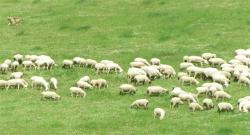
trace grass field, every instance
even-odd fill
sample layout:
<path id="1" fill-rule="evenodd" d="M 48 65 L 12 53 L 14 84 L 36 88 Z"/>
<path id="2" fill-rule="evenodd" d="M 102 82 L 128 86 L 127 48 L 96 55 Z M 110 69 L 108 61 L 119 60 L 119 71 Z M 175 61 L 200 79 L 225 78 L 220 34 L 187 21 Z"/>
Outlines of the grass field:
<path id="1" fill-rule="evenodd" d="M 167 134 L 176 135 L 182 134 L 205 135 L 210 134 L 231 135 L 250 135 L 250 115 L 237 112 L 231 113 L 218 114 L 215 110 L 190 113 L 185 105 L 171 111 L 169 102 L 170 96 L 150 97 L 145 95 L 146 86 L 139 86 L 137 95 L 131 96 L 119 96 L 118 91 L 119 85 L 127 82 L 126 73 L 130 61 L 137 57 L 143 57 L 149 59 L 153 57 L 159 57 L 163 63 L 173 65 L 178 72 L 178 66 L 184 55 L 199 55 L 204 52 L 212 52 L 227 60 L 234 58 L 234 50 L 240 48 L 250 48 L 250 0 L 208 0 L 204 1 L 196 0 L 178 0 L 174 1 L 168 0 L 0 0 L 0 61 L 10 58 L 16 53 L 27 54 L 43 54 L 50 55 L 59 64 L 65 59 L 70 59 L 77 56 L 99 60 L 108 59 L 120 64 L 126 72 L 119 75 L 113 74 L 109 75 L 103 74 L 97 75 L 92 69 L 80 68 L 65 70 L 59 67 L 51 71 L 24 71 L 26 81 L 33 75 L 40 75 L 48 79 L 53 76 L 59 79 L 59 88 L 58 92 L 63 99 L 57 102 L 45 101 L 40 101 L 40 91 L 31 89 L 23 90 L 0 90 L 0 135 L 41 135 L 70 134 L 77 135 L 82 134 L 91 135 L 97 134 L 118 135 L 122 134 L 147 135 L 163 135 Z M 82 75 L 88 75 L 93 78 L 106 78 L 110 84 L 108 89 L 88 91 L 86 99 L 80 99 L 70 98 L 69 89 Z M 235 105 L 237 99 L 243 96 L 250 95 L 250 91 L 248 87 L 241 88 L 234 82 L 226 90 L 234 97 L 229 102 Z M 127 108 L 131 102 L 140 98 L 146 98 L 150 100 L 149 110 L 135 110 Z M 168 80 L 162 79 L 154 81 L 152 85 L 160 85 L 169 89 L 179 85 L 176 79 Z M 161 121 L 153 119 L 153 111 L 154 107 L 161 107 L 167 110 L 167 117 Z M 7 16 L 21 16 L 24 20 L 23 24 L 16 26 L 7 26 Z M 183 88 L 194 93 L 195 86 Z M 0 79 L 7 79 L 8 75 L 0 75 Z"/>

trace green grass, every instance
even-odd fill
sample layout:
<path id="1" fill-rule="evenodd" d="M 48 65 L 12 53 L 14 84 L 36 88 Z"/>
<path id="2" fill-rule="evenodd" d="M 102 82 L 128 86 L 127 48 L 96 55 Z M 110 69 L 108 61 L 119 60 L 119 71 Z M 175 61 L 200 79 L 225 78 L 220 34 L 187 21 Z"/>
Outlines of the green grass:
<path id="1" fill-rule="evenodd" d="M 143 57 L 149 59 L 153 57 L 159 57 L 163 63 L 172 65 L 177 69 L 184 55 L 199 55 L 204 52 L 213 52 L 227 60 L 232 59 L 236 48 L 250 48 L 250 7 L 250 0 L 208 0 L 204 1 L 194 0 L 178 0 L 174 1 L 168 0 L 0 0 L 0 60 L 11 58 L 15 53 L 28 54 L 48 54 L 60 64 L 63 59 L 70 59 L 77 56 L 99 60 L 110 59 L 120 64 L 126 72 L 129 62 L 136 57 Z M 33 134 L 37 135 L 52 134 L 87 134 L 106 134 L 110 135 L 127 134 L 161 135 L 166 134 L 178 135 L 183 134 L 203 134 L 248 135 L 250 131 L 250 114 L 243 114 L 238 112 L 219 114 L 215 110 L 190 113 L 186 104 L 172 111 L 169 107 L 169 96 L 149 97 L 145 95 L 146 86 L 139 86 L 137 95 L 131 96 L 118 96 L 118 89 L 119 85 L 127 82 L 126 74 L 97 75 L 92 69 L 80 68 L 65 70 L 58 67 L 52 71 L 24 71 L 26 81 L 33 75 L 40 75 L 48 79 L 53 76 L 59 79 L 59 88 L 58 92 L 63 99 L 57 102 L 45 101 L 40 101 L 40 91 L 30 89 L 24 90 L 0 90 L 0 135 L 24 135 Z M 69 97 L 69 89 L 82 75 L 88 75 L 92 78 L 106 78 L 110 84 L 108 89 L 88 91 L 86 99 L 77 99 Z M 237 98 L 250 94 L 249 87 L 240 88 L 234 82 L 227 90 L 234 98 L 228 102 L 235 104 Z M 137 98 L 146 98 L 150 100 L 149 110 L 137 110 L 129 109 L 128 105 Z M 167 118 L 161 121 L 153 119 L 152 112 L 155 107 L 161 107 L 167 110 Z M 24 20 L 23 24 L 18 26 L 7 26 L 7 16 L 21 16 Z M 176 79 L 168 80 L 155 80 L 152 85 L 160 85 L 169 88 L 179 85 Z M 194 92 L 196 88 L 184 86 L 186 90 Z M 7 79 L 8 75 L 0 75 L 0 79 Z"/>

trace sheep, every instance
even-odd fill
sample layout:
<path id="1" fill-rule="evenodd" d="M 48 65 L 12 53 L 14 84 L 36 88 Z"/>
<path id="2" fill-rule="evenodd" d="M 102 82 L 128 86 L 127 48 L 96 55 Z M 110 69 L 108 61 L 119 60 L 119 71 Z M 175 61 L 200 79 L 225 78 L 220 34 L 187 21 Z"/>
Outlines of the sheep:
<path id="1" fill-rule="evenodd" d="M 183 85 L 185 83 L 189 84 L 189 85 L 193 84 L 198 85 L 199 84 L 199 80 L 198 82 L 194 77 L 185 76 L 182 76 L 179 80 L 179 82 Z"/>
<path id="2" fill-rule="evenodd" d="M 183 100 L 182 102 L 181 99 L 178 97 L 173 97 L 172 99 L 171 97 L 170 104 L 170 108 L 173 108 L 178 107 L 179 104 L 183 104 Z"/>
<path id="3" fill-rule="evenodd" d="M 196 102 L 193 102 L 189 104 L 189 109 L 194 112 L 194 111 L 199 110 L 203 110 L 203 107 Z"/>
<path id="4" fill-rule="evenodd" d="M 177 75 L 177 79 L 179 80 L 182 76 L 188 76 L 188 74 L 184 72 L 179 72 Z"/>
<path id="5" fill-rule="evenodd" d="M 147 65 L 150 65 L 148 61 L 146 59 L 138 57 L 139 58 L 135 58 L 134 61 L 137 62 L 142 62 Z"/>
<path id="6" fill-rule="evenodd" d="M 237 103 L 238 107 L 239 105 L 242 101 L 246 100 L 250 101 L 250 96 L 245 96 L 245 97 L 238 99 Z"/>
<path id="7" fill-rule="evenodd" d="M 193 66 L 194 66 L 194 64 L 189 62 L 184 62 L 180 63 L 180 66 L 179 66 L 181 70 L 186 70 L 188 67 Z"/>
<path id="8" fill-rule="evenodd" d="M 78 87 L 71 87 L 70 90 L 71 97 L 76 97 L 76 99 L 79 95 L 81 97 L 86 97 L 86 95 L 87 95 L 85 91 Z"/>
<path id="9" fill-rule="evenodd" d="M 52 77 L 50 80 L 50 88 L 54 90 L 57 90 L 57 86 L 58 82 L 56 78 Z"/>
<path id="10" fill-rule="evenodd" d="M 216 58 L 218 56 L 216 54 L 212 53 L 204 53 L 201 55 L 203 59 L 208 60 L 212 58 Z"/>
<path id="11" fill-rule="evenodd" d="M 133 78 L 135 78 L 135 83 L 136 85 L 148 83 L 151 84 L 151 80 L 145 75 L 137 75 Z"/>
<path id="12" fill-rule="evenodd" d="M 5 80 L 0 80 L 0 88 L 2 89 L 7 87 L 7 83 L 9 83 Z"/>
<path id="13" fill-rule="evenodd" d="M 31 86 L 32 88 L 39 87 L 43 87 L 45 91 L 48 91 L 49 87 L 49 83 L 42 77 L 38 76 L 33 76 L 30 78 L 32 82 Z"/>
<path id="14" fill-rule="evenodd" d="M 25 55 L 24 58 L 24 60 L 26 60 L 34 62 L 38 59 L 38 56 L 36 55 Z"/>
<path id="15" fill-rule="evenodd" d="M 194 66 L 191 66 L 187 68 L 188 75 L 191 76 L 192 73 L 194 73 L 194 77 L 195 79 L 198 74 L 201 78 L 204 72 L 204 68 L 202 68 Z"/>
<path id="16" fill-rule="evenodd" d="M 208 64 L 208 61 L 199 56 L 184 56 L 183 59 L 184 62 L 197 63 L 199 63 L 202 67 L 203 65 L 204 64 Z"/>
<path id="17" fill-rule="evenodd" d="M 114 63 L 110 63 L 106 64 L 106 71 L 107 73 L 111 73 L 113 71 L 116 73 L 122 73 L 123 71 L 123 70 L 118 64 Z"/>
<path id="18" fill-rule="evenodd" d="M 206 83 L 202 84 L 201 88 L 202 87 L 214 87 L 217 89 L 215 90 L 221 91 L 225 90 L 224 89 L 222 85 L 218 83 L 214 82 L 212 83 Z"/>
<path id="19" fill-rule="evenodd" d="M 197 96 L 201 95 L 202 94 L 206 94 L 207 95 L 209 91 L 209 87 L 198 87 L 196 88 L 197 92 Z"/>
<path id="20" fill-rule="evenodd" d="M 110 63 L 115 63 L 113 61 L 109 60 L 102 60 L 99 62 L 106 65 Z"/>
<path id="21" fill-rule="evenodd" d="M 160 59 L 156 58 L 152 58 L 150 61 L 151 64 L 154 65 L 160 65 Z"/>
<path id="22" fill-rule="evenodd" d="M 217 72 L 218 72 L 218 69 L 209 67 L 208 68 L 204 68 L 203 71 L 204 74 L 206 78 L 212 78 L 212 75 Z"/>
<path id="23" fill-rule="evenodd" d="M 229 103 L 225 102 L 222 102 L 217 105 L 218 106 L 218 110 L 219 114 L 221 112 L 228 111 L 226 112 L 233 111 L 234 110 L 233 106 Z"/>
<path id="24" fill-rule="evenodd" d="M 95 67 L 96 73 L 104 72 L 106 68 L 106 65 L 102 63 L 99 63 L 95 64 Z"/>
<path id="25" fill-rule="evenodd" d="M 21 72 L 13 72 L 12 74 L 11 72 L 10 79 L 19 79 L 23 77 L 23 73 Z"/>
<path id="26" fill-rule="evenodd" d="M 214 96 L 216 99 L 217 100 L 220 98 L 224 100 L 225 98 L 230 99 L 231 99 L 231 95 L 230 95 L 224 91 L 216 91 L 214 94 Z"/>
<path id="27" fill-rule="evenodd" d="M 176 73 L 176 72 L 173 67 L 169 65 L 162 64 L 160 65 L 159 66 L 159 71 L 166 77 L 164 78 L 168 78 L 175 77 Z"/>
<path id="28" fill-rule="evenodd" d="M 89 83 L 91 82 L 89 81 L 91 81 L 89 76 L 84 76 L 82 77 L 81 77 L 79 81 L 83 81 Z"/>
<path id="29" fill-rule="evenodd" d="M 94 87 L 97 87 L 99 89 L 104 88 L 102 87 L 107 88 L 108 86 L 107 81 L 104 79 L 98 79 L 94 80 L 91 80 L 90 84 Z"/>
<path id="30" fill-rule="evenodd" d="M 83 58 L 79 57 L 74 57 L 72 61 L 73 61 L 73 64 L 77 65 L 81 65 L 80 64 Z"/>
<path id="31" fill-rule="evenodd" d="M 92 86 L 88 83 L 84 81 L 78 81 L 76 85 L 77 85 L 77 87 L 84 89 L 92 89 L 94 87 Z"/>
<path id="32" fill-rule="evenodd" d="M 33 62 L 29 60 L 26 60 L 22 62 L 23 67 L 26 69 L 31 69 L 32 67 L 36 67 L 34 63 Z"/>
<path id="33" fill-rule="evenodd" d="M 240 75 L 242 76 L 239 77 L 238 84 L 240 84 L 240 87 L 243 83 L 244 84 L 246 85 L 244 86 L 249 85 L 250 88 L 250 79 L 245 76 Z"/>
<path id="34" fill-rule="evenodd" d="M 241 101 L 238 106 L 239 107 L 239 111 L 242 112 L 243 112 L 247 113 L 250 108 L 250 101 L 247 99 L 245 99 Z"/>
<path id="35" fill-rule="evenodd" d="M 15 60 L 13 61 L 18 61 L 19 64 L 22 64 L 23 59 L 24 61 L 24 56 L 20 54 L 15 54 L 17 55 L 14 55 L 13 59 Z"/>
<path id="36" fill-rule="evenodd" d="M 143 107 L 144 109 L 148 109 L 148 107 L 149 101 L 146 99 L 137 99 L 139 100 L 135 100 L 130 106 L 130 108 L 138 108 Z"/>
<path id="37" fill-rule="evenodd" d="M 224 84 L 225 87 L 229 87 L 228 86 L 230 82 L 230 80 L 223 74 L 218 73 L 214 73 L 212 76 L 212 78 L 213 82 L 217 82 L 223 84 Z"/>
<path id="38" fill-rule="evenodd" d="M 120 95 L 127 94 L 128 93 L 132 95 L 134 95 L 136 93 L 136 89 L 133 85 L 129 84 L 123 84 L 119 86 L 120 91 Z"/>
<path id="39" fill-rule="evenodd" d="M 11 63 L 10 67 L 12 71 L 16 71 L 18 66 L 19 66 L 19 65 L 18 61 L 15 61 Z"/>
<path id="40" fill-rule="evenodd" d="M 163 88 L 160 86 L 151 86 L 147 88 L 147 94 L 151 96 L 154 95 L 158 95 L 163 94 L 167 92 L 167 89 Z"/>
<path id="41" fill-rule="evenodd" d="M 140 68 L 146 66 L 146 64 L 142 62 L 132 62 L 128 65 L 130 65 L 130 67 Z"/>
<path id="42" fill-rule="evenodd" d="M 3 74 L 7 72 L 9 68 L 9 65 L 5 63 L 1 63 L 3 64 L 0 64 L 0 70 L 2 73 Z"/>
<path id="43" fill-rule="evenodd" d="M 210 59 L 209 60 L 210 64 L 214 67 L 214 66 L 219 65 L 219 66 L 227 62 L 221 58 L 212 58 Z"/>
<path id="44" fill-rule="evenodd" d="M 8 25 L 17 25 L 22 24 L 20 23 L 24 20 L 20 17 L 16 16 L 9 16 L 7 17 L 8 23 Z"/>
<path id="45" fill-rule="evenodd" d="M 93 68 L 97 63 L 97 61 L 92 59 L 86 59 L 85 64 L 85 66 Z"/>
<path id="46" fill-rule="evenodd" d="M 187 101 L 189 103 L 193 102 L 197 102 L 197 97 L 191 93 L 188 93 L 184 92 L 186 93 L 181 93 L 179 94 L 179 98 L 183 101 Z"/>
<path id="47" fill-rule="evenodd" d="M 160 108 L 155 108 L 154 111 L 154 120 L 156 117 L 160 117 L 159 118 L 161 121 L 165 116 L 166 113 L 164 109 Z"/>
<path id="48" fill-rule="evenodd" d="M 135 76 L 138 75 L 147 75 L 147 73 L 143 70 L 139 68 L 129 68 L 127 74 L 128 79 L 131 81 L 133 81 Z"/>
<path id="49" fill-rule="evenodd" d="M 73 61 L 71 60 L 64 60 L 63 62 L 63 66 L 61 67 L 66 68 L 72 68 L 73 66 Z"/>
<path id="50" fill-rule="evenodd" d="M 41 94 L 41 100 L 50 99 L 55 100 L 59 100 L 60 98 L 60 96 L 56 93 L 53 91 L 43 91 Z"/>
<path id="51" fill-rule="evenodd" d="M 187 93 L 179 87 L 174 87 L 170 93 L 171 96 L 174 97 L 180 97 L 178 96 L 182 93 Z"/>
<path id="52" fill-rule="evenodd" d="M 148 77 L 151 79 L 153 79 L 160 78 L 162 75 L 158 69 L 153 66 L 146 66 L 141 68 L 146 72 Z"/>
<path id="53" fill-rule="evenodd" d="M 11 64 L 13 62 L 9 59 L 7 59 L 3 62 L 8 65 L 8 68 Z"/>
<path id="54" fill-rule="evenodd" d="M 214 105 L 212 99 L 206 98 L 205 98 L 202 103 L 203 103 L 203 106 L 206 107 L 204 108 L 208 110 L 214 107 Z"/>
<path id="55" fill-rule="evenodd" d="M 11 79 L 7 81 L 7 89 L 6 87 L 7 91 L 10 87 L 17 87 L 18 91 L 20 88 L 20 87 L 27 88 L 28 86 L 28 84 L 25 80 L 21 79 Z"/>
<path id="56" fill-rule="evenodd" d="M 56 65 L 54 60 L 49 56 L 45 55 L 39 55 L 41 56 L 37 56 L 35 63 L 36 65 L 36 69 L 40 70 L 38 69 L 42 68 L 48 70 L 52 69 L 54 65 Z M 67 63 L 68 59 L 67 61 L 66 59 L 66 64 L 68 64 L 70 63 Z M 70 59 L 69 61 L 71 61 Z"/>

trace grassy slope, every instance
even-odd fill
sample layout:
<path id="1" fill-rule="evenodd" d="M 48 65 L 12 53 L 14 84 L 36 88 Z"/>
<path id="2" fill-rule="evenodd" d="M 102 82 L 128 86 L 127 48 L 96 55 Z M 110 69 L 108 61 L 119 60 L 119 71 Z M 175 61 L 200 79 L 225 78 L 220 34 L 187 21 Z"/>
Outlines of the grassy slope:
<path id="1" fill-rule="evenodd" d="M 209 0 L 205 1 L 193 0 L 179 0 L 173 1 L 165 0 L 54 0 L 0 0 L 0 60 L 10 58 L 14 53 L 31 54 L 47 54 L 51 56 L 59 63 L 64 59 L 79 56 L 100 60 L 105 59 L 110 59 L 118 63 L 126 70 L 130 61 L 137 56 L 148 58 L 159 57 L 165 63 L 178 67 L 183 55 L 198 55 L 202 53 L 211 51 L 228 60 L 233 57 L 233 51 L 238 48 L 249 48 L 250 2 L 243 0 L 236 1 L 232 0 Z M 93 70 L 78 68 L 70 70 L 57 69 L 50 72 L 46 71 L 36 72 L 25 72 L 27 80 L 31 75 L 41 75 L 47 78 L 54 76 L 59 79 L 59 93 L 63 99 L 58 102 L 40 102 L 40 91 L 31 90 L 19 91 L 0 91 L 0 133 L 5 135 L 22 134 L 103 134 L 185 134 L 246 134 L 250 133 L 249 115 L 237 113 L 217 115 L 216 110 L 190 113 L 185 105 L 175 110 L 169 110 L 169 96 L 159 97 L 148 97 L 144 96 L 146 86 L 139 86 L 139 92 L 134 96 L 119 96 L 117 90 L 118 85 L 126 82 L 125 75 L 96 75 Z M 89 91 L 86 99 L 74 99 L 69 97 L 68 88 L 83 75 L 89 75 L 93 78 L 101 77 L 107 79 L 110 87 L 102 91 Z M 149 111 L 128 109 L 128 105 L 134 100 L 147 97 L 151 101 Z M 239 88 L 237 84 L 232 84 L 227 91 L 233 95 L 231 103 L 235 104 L 236 99 L 244 95 L 249 95 L 249 88 Z M 167 117 L 164 121 L 152 120 L 152 114 L 153 108 L 158 106 L 167 109 Z M 15 15 L 24 17 L 24 23 L 16 27 L 7 26 L 6 17 L 10 15 Z M 168 88 L 178 85 L 177 80 L 157 80 L 152 84 L 158 84 Z M 191 92 L 196 87 L 184 87 Z M 0 79 L 7 79 L 7 75 L 0 75 Z"/>

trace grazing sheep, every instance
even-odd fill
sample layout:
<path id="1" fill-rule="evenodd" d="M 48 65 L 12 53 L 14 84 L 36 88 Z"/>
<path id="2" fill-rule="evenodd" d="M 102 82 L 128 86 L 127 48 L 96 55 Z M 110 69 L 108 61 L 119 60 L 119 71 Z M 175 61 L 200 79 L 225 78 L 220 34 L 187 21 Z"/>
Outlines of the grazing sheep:
<path id="1" fill-rule="evenodd" d="M 230 95 L 224 91 L 216 91 L 214 94 L 214 96 L 216 99 L 217 100 L 220 98 L 224 100 L 225 98 L 230 99 L 231 99 L 231 95 Z"/>
<path id="2" fill-rule="evenodd" d="M 179 72 L 177 75 L 177 79 L 179 80 L 182 76 L 188 76 L 188 74 L 184 72 Z"/>
<path id="3" fill-rule="evenodd" d="M 7 87 L 8 82 L 4 80 L 0 80 L 0 88 L 2 89 Z"/>
<path id="4" fill-rule="evenodd" d="M 95 64 L 95 67 L 96 73 L 104 72 L 106 68 L 106 65 L 102 63 L 99 63 Z"/>
<path id="5" fill-rule="evenodd" d="M 217 72 L 218 72 L 218 69 L 209 67 L 208 68 L 204 68 L 203 71 L 204 74 L 206 78 L 212 78 L 212 75 Z"/>
<path id="6" fill-rule="evenodd" d="M 146 66 L 141 68 L 146 72 L 148 77 L 151 79 L 153 79 L 160 78 L 162 75 L 158 69 L 156 67 L 152 66 Z"/>
<path id="7" fill-rule="evenodd" d="M 188 93 L 184 92 L 186 93 L 181 93 L 179 94 L 179 98 L 183 101 L 187 101 L 188 103 L 197 102 L 197 98 L 196 95 L 195 95 L 191 93 Z"/>
<path id="8" fill-rule="evenodd" d="M 78 57 L 74 57 L 72 61 L 73 61 L 73 64 L 77 65 L 81 65 L 81 63 L 83 59 L 84 58 Z"/>
<path id="9" fill-rule="evenodd" d="M 187 93 L 179 87 L 174 87 L 170 93 L 171 96 L 174 97 L 180 97 L 178 96 L 182 93 Z"/>
<path id="10" fill-rule="evenodd" d="M 225 87 L 229 87 L 228 86 L 230 82 L 230 80 L 223 74 L 218 73 L 214 73 L 212 76 L 212 78 L 213 82 L 217 82 L 223 84 L 224 84 Z"/>
<path id="11" fill-rule="evenodd" d="M 179 97 L 173 97 L 170 101 L 170 108 L 173 108 L 178 107 L 179 104 L 183 104 L 183 103 Z"/>
<path id="12" fill-rule="evenodd" d="M 201 55 L 203 59 L 208 60 L 212 58 L 216 58 L 218 56 L 216 54 L 210 53 L 204 53 Z"/>
<path id="13" fill-rule="evenodd" d="M 199 80 L 198 82 L 194 77 L 185 76 L 182 76 L 179 80 L 179 82 L 183 85 L 185 83 L 189 84 L 189 85 L 193 84 L 198 85 L 199 84 Z"/>
<path id="14" fill-rule="evenodd" d="M 197 96 L 201 95 L 202 94 L 206 94 L 207 95 L 209 91 L 209 87 L 198 87 L 196 88 L 197 92 Z"/>
<path id="15" fill-rule="evenodd" d="M 154 120 L 156 117 L 160 117 L 159 118 L 161 121 L 165 116 L 166 113 L 164 109 L 160 108 L 155 108 L 154 111 Z"/>
<path id="16" fill-rule="evenodd" d="M 201 77 L 202 77 L 202 76 L 204 73 L 204 68 L 202 68 L 194 66 L 191 66 L 187 68 L 188 75 L 191 76 L 193 74 L 194 74 L 194 78 L 196 78 L 197 75 Z"/>
<path id="17" fill-rule="evenodd" d="M 56 78 L 52 77 L 50 80 L 50 88 L 54 90 L 57 90 L 57 86 L 58 82 Z"/>
<path id="18" fill-rule="evenodd" d="M 203 107 L 196 102 L 193 102 L 189 104 L 189 109 L 194 112 L 194 111 L 199 110 L 203 110 Z"/>
<path id="19" fill-rule="evenodd" d="M 224 89 L 222 85 L 218 83 L 214 82 L 212 83 L 206 83 L 202 84 L 201 88 L 202 87 L 214 87 L 217 89 L 215 90 L 221 91 L 225 90 Z"/>
<path id="20" fill-rule="evenodd" d="M 147 65 L 142 62 L 132 62 L 128 65 L 130 65 L 130 67 L 139 68 L 146 66 Z"/>
<path id="21" fill-rule="evenodd" d="M 81 77 L 79 81 L 84 81 L 85 82 L 90 83 L 90 79 L 91 80 L 89 76 L 84 76 L 82 77 Z"/>
<path id="22" fill-rule="evenodd" d="M 218 110 L 219 114 L 221 112 L 228 111 L 226 112 L 233 111 L 234 110 L 233 106 L 229 103 L 226 102 L 222 102 L 218 104 Z"/>
<path id="23" fill-rule="evenodd" d="M 141 107 L 145 108 L 143 109 L 148 109 L 148 107 L 149 101 L 146 99 L 137 99 L 139 100 L 135 100 L 130 106 L 130 108 L 137 108 L 137 109 Z"/>
<path id="24" fill-rule="evenodd" d="M 245 86 L 249 85 L 250 88 L 250 79 L 245 76 L 240 75 L 242 76 L 239 77 L 238 84 L 240 84 L 240 86 L 243 84 L 245 84 Z"/>
<path id="25" fill-rule="evenodd" d="M 147 83 L 151 84 L 151 80 L 145 75 L 137 75 L 133 78 L 135 78 L 135 84 L 138 85 Z"/>
<path id="26" fill-rule="evenodd" d="M 160 59 L 156 58 L 152 58 L 150 61 L 151 64 L 154 65 L 160 65 Z"/>
<path id="27" fill-rule="evenodd" d="M 120 90 L 120 95 L 127 94 L 128 93 L 132 95 L 134 95 L 136 93 L 136 89 L 133 85 L 129 84 L 122 84 L 122 86 L 121 84 L 119 88 Z"/>
<path id="28" fill-rule="evenodd" d="M 219 65 L 219 66 L 226 63 L 226 61 L 221 58 L 213 58 L 209 59 L 210 64 L 214 67 L 214 66 Z"/>
<path id="29" fill-rule="evenodd" d="M 239 109 L 240 112 L 244 112 L 247 113 L 250 108 L 250 101 L 247 99 L 242 100 L 241 103 L 240 101 L 238 105 Z"/>
<path id="30" fill-rule="evenodd" d="M 70 89 L 70 93 L 72 97 L 76 97 L 77 99 L 78 96 L 82 97 L 86 97 L 86 95 L 87 95 L 85 91 L 78 87 L 71 87 Z"/>
<path id="31" fill-rule="evenodd" d="M 15 61 L 11 63 L 10 67 L 12 71 L 16 71 L 18 66 L 19 66 L 19 65 L 18 61 Z"/>
<path id="32" fill-rule="evenodd" d="M 97 61 L 92 59 L 86 59 L 85 64 L 85 66 L 93 68 L 97 63 Z"/>
<path id="33" fill-rule="evenodd" d="M 118 64 L 114 63 L 110 63 L 106 64 L 106 71 L 107 73 L 111 73 L 112 71 L 116 73 L 122 73 L 123 71 L 123 70 Z"/>
<path id="34" fill-rule="evenodd" d="M 36 67 L 34 63 L 33 62 L 29 60 L 26 60 L 22 62 L 23 67 L 26 69 L 31 69 L 32 67 Z"/>
<path id="35" fill-rule="evenodd" d="M 98 79 L 94 80 L 91 80 L 90 84 L 94 87 L 97 87 L 99 89 L 104 88 L 102 87 L 107 88 L 108 86 L 107 81 L 104 79 Z"/>
<path id="36" fill-rule="evenodd" d="M 19 79 L 23 77 L 23 73 L 21 72 L 13 72 L 12 74 L 11 72 L 10 79 Z"/>
<path id="37" fill-rule="evenodd" d="M 92 89 L 94 87 L 92 86 L 88 83 L 84 81 L 78 81 L 76 85 L 77 85 L 77 87 L 84 89 Z"/>
<path id="38" fill-rule="evenodd" d="M 17 55 L 14 55 L 13 59 L 14 57 L 14 61 L 18 61 L 19 64 L 22 64 L 23 59 L 24 61 L 24 56 L 20 54 L 15 54 Z"/>
<path id="39" fill-rule="evenodd" d="M 2 73 L 3 74 L 4 74 L 8 71 L 9 67 L 9 65 L 5 63 L 2 63 L 0 66 L 0 70 Z"/>
<path id="40" fill-rule="evenodd" d="M 133 81 L 135 76 L 138 75 L 147 75 L 147 73 L 143 70 L 139 68 L 129 68 L 127 74 L 128 79 L 131 81 Z"/>
<path id="41" fill-rule="evenodd" d="M 21 79 L 11 79 L 7 81 L 7 90 L 11 87 L 15 87 L 16 89 L 16 86 L 19 91 L 20 87 L 27 88 L 28 86 L 28 84 L 25 80 Z"/>
<path id="42" fill-rule="evenodd" d="M 56 93 L 53 91 L 43 91 L 41 94 L 41 100 L 50 99 L 55 100 L 59 100 L 60 98 L 60 96 Z"/>
<path id="43" fill-rule="evenodd" d="M 140 58 L 135 58 L 134 61 L 137 62 L 142 62 L 147 65 L 150 65 L 148 61 L 146 59 L 142 58 L 138 57 Z"/>
<path id="44" fill-rule="evenodd" d="M 32 82 L 32 86 L 31 84 L 32 88 L 39 87 L 37 88 L 42 87 L 43 87 L 46 92 L 49 88 L 49 83 L 42 77 L 38 76 L 34 76 L 30 78 Z"/>
<path id="45" fill-rule="evenodd" d="M 9 66 L 11 65 L 12 61 L 9 59 L 7 59 L 3 62 Z"/>
<path id="46" fill-rule="evenodd" d="M 180 63 L 180 69 L 182 70 L 186 70 L 188 67 L 193 66 L 194 66 L 194 64 L 189 62 L 184 62 Z"/>
<path id="47" fill-rule="evenodd" d="M 147 94 L 151 96 L 154 95 L 158 95 L 163 94 L 167 92 L 167 89 L 163 88 L 160 86 L 151 86 L 147 88 Z"/>
<path id="48" fill-rule="evenodd" d="M 160 73 L 161 73 L 166 77 L 164 78 L 168 78 L 175 77 L 176 73 L 176 72 L 173 67 L 169 65 L 161 64 L 160 66 L 159 64 L 159 69 Z"/>
<path id="49" fill-rule="evenodd" d="M 8 25 L 17 25 L 21 23 L 23 19 L 21 17 L 15 16 L 9 16 L 7 17 L 8 23 Z"/>
<path id="50" fill-rule="evenodd" d="M 72 68 L 73 66 L 73 61 L 71 60 L 64 60 L 63 62 L 63 66 L 61 67 L 66 68 Z"/>
<path id="51" fill-rule="evenodd" d="M 199 63 L 202 67 L 203 65 L 204 64 L 208 64 L 208 61 L 199 56 L 184 56 L 183 59 L 184 62 L 197 63 Z"/>
<path id="52" fill-rule="evenodd" d="M 204 104 L 202 105 L 206 108 L 205 109 L 209 110 L 213 108 L 214 106 L 212 99 L 206 98 L 205 98 L 202 103 Z"/>

